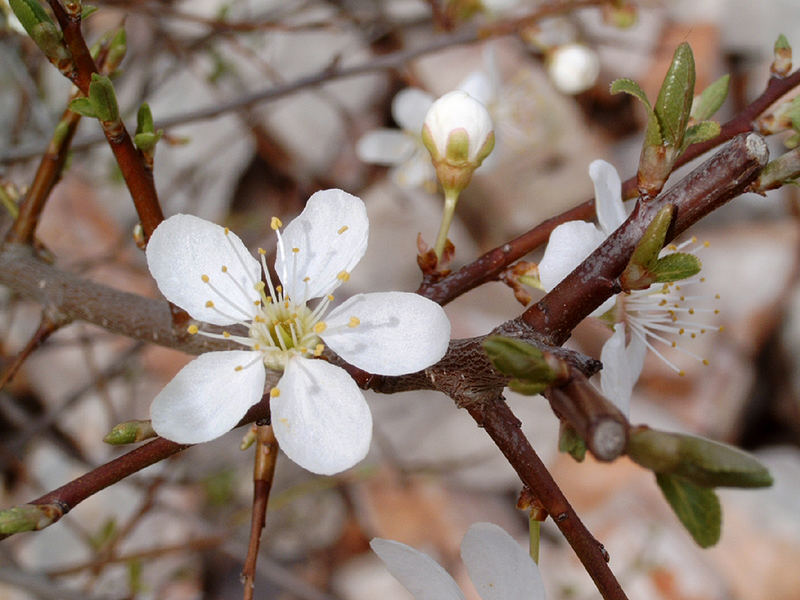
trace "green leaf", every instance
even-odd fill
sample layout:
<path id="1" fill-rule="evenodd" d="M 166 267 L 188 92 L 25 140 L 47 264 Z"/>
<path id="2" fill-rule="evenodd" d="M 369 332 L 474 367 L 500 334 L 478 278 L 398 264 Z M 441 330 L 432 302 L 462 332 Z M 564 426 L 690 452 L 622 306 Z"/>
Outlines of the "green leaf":
<path id="1" fill-rule="evenodd" d="M 570 454 L 577 462 L 582 462 L 585 458 L 587 449 L 585 441 L 580 437 L 575 429 L 569 424 L 562 422 L 559 433 L 559 451 Z"/>
<path id="2" fill-rule="evenodd" d="M 81 20 L 84 21 L 90 16 L 97 12 L 98 7 L 93 5 L 82 4 L 81 16 Z"/>
<path id="3" fill-rule="evenodd" d="M 534 346 L 523 341 L 501 336 L 490 336 L 483 342 L 483 347 L 494 367 L 499 371 L 516 379 L 523 380 L 516 385 L 529 384 L 544 385 L 542 390 L 556 378 L 556 374 L 548 363 L 542 351 Z"/>
<path id="4" fill-rule="evenodd" d="M 642 102 L 650 113 L 653 111 L 652 107 L 645 93 L 636 81 L 626 78 L 620 78 L 611 83 L 609 90 L 611 94 L 624 93 L 630 94 Z"/>
<path id="5" fill-rule="evenodd" d="M 119 120 L 119 110 L 112 82 L 107 76 L 106 77 L 95 72 L 92 76 L 89 88 L 89 100 L 98 118 L 104 122 L 113 122 Z"/>
<path id="6" fill-rule="evenodd" d="M 155 133 L 139 133 L 134 135 L 134 142 L 137 148 L 143 152 L 152 153 L 157 143 L 161 138 L 163 134 L 163 130 L 160 130 Z"/>
<path id="7" fill-rule="evenodd" d="M 55 28 L 55 24 L 48 14 L 37 0 L 9 0 L 9 4 L 12 10 L 28 34 L 33 38 L 34 36 L 33 32 L 36 26 L 42 23 L 46 23 Z"/>
<path id="8" fill-rule="evenodd" d="M 684 42 L 677 47 L 670 66 L 663 82 L 653 110 L 658 118 L 662 136 L 666 144 L 673 147 L 680 147 L 682 142 L 691 111 L 695 81 L 695 67 L 692 52 L 688 43 Z"/>
<path id="9" fill-rule="evenodd" d="M 78 97 L 69 102 L 69 109 L 74 112 L 80 115 L 91 118 L 96 118 L 97 114 L 92 104 L 88 98 L 84 97 Z"/>
<path id="10" fill-rule="evenodd" d="M 651 269 L 651 271 L 655 277 L 655 282 L 661 283 L 677 281 L 690 277 L 699 273 L 702 267 L 701 261 L 695 256 L 691 254 L 675 252 L 658 259 Z"/>
<path id="11" fill-rule="evenodd" d="M 716 544 L 720 538 L 722 515 L 719 500 L 715 492 L 711 489 L 700 487 L 680 477 L 666 474 L 656 474 L 657 483 L 668 502 L 681 522 L 691 535 L 697 544 L 703 548 L 707 548 Z"/>
<path id="12" fill-rule="evenodd" d="M 653 269 L 657 263 L 657 258 L 663 247 L 667 232 L 672 221 L 674 212 L 674 205 L 670 204 L 661 208 L 648 226 L 633 252 L 630 261 L 619 278 L 624 290 L 639 289 L 645 289 L 657 280 L 653 273 Z"/>
<path id="13" fill-rule="evenodd" d="M 136 133 L 155 133 L 154 126 L 154 122 L 151 110 L 147 103 L 142 103 L 137 112 L 137 124 Z"/>
<path id="14" fill-rule="evenodd" d="M 702 121 L 689 127 L 686 131 L 681 151 L 685 150 L 689 145 L 705 141 L 717 137 L 721 132 L 720 124 L 714 121 Z"/>
<path id="15" fill-rule="evenodd" d="M 709 119 L 714 115 L 724 102 L 729 91 L 730 75 L 725 74 L 705 88 L 702 93 L 694 97 L 691 110 L 691 118 L 697 121 L 705 121 Z"/>
<path id="16" fill-rule="evenodd" d="M 791 47 L 785 35 L 781 33 L 776 40 L 774 45 L 774 49 L 776 52 L 780 50 L 787 50 L 785 49 L 791 50 Z"/>

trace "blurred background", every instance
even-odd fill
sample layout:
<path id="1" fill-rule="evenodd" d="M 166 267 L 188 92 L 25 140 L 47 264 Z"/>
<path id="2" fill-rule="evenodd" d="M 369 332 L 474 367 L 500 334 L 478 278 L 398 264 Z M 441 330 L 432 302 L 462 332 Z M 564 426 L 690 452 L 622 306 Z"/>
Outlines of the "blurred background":
<path id="1" fill-rule="evenodd" d="M 417 289 L 416 237 L 434 241 L 443 203 L 430 174 L 420 163 L 413 131 L 377 165 L 362 139 L 381 127 L 400 134 L 408 120 L 392 99 L 410 87 L 438 96 L 470 79 L 481 79 L 498 137 L 497 148 L 462 196 L 451 235 L 455 268 L 593 195 L 587 164 L 600 157 L 615 165 L 623 179 L 635 175 L 645 115 L 632 96 L 608 94 L 609 83 L 619 77 L 635 78 L 654 99 L 676 46 L 688 40 L 696 58 L 698 91 L 725 73 L 731 74 L 731 92 L 716 119 L 724 122 L 743 109 L 766 86 L 774 41 L 780 33 L 800 47 L 800 5 L 791 0 L 704 0 L 636 3 L 634 24 L 617 29 L 597 4 L 527 22 L 520 34 L 496 34 L 543 9 L 535 0 L 494 1 L 462 21 L 431 17 L 444 3 L 418 0 L 198 0 L 193 1 L 103 0 L 83 28 L 89 42 L 124 23 L 129 49 L 114 82 L 129 130 L 144 100 L 166 131 L 156 153 L 155 178 L 166 215 L 185 211 L 232 227 L 250 247 L 273 247 L 269 217 L 290 221 L 316 189 L 340 187 L 364 199 L 371 222 L 370 247 L 343 292 Z M 610 554 L 612 568 L 631 599 L 717 600 L 800 599 L 800 325 L 800 206 L 795 186 L 787 186 L 766 196 L 743 195 L 688 232 L 709 245 L 700 253 L 705 281 L 690 292 L 711 333 L 661 350 L 687 374 L 682 377 L 651 353 L 633 395 L 631 422 L 708 436 L 752 450 L 772 471 L 776 485 L 759 491 L 720 490 L 724 514 L 722 539 L 709 551 L 697 547 L 665 503 L 650 474 L 623 458 L 611 464 L 575 461 L 557 451 L 558 423 L 543 398 L 507 395 L 529 438 L 584 521 Z M 520 482 L 482 430 L 441 393 L 367 394 L 375 421 L 372 451 L 361 465 L 336 477 L 316 477 L 280 457 L 256 579 L 256 597 L 283 599 L 397 600 L 410 597 L 367 547 L 372 536 L 396 539 L 431 554 L 457 579 L 468 598 L 477 598 L 457 553 L 462 536 L 473 521 L 493 521 L 526 544 L 527 516 L 515 508 Z M 238 449 L 243 429 L 178 455 L 92 497 L 51 528 L 0 542 L 0 598 L 235 598 L 241 595 L 239 576 L 247 545 L 252 491 L 252 454 Z M 137 343 L 77 322 L 53 335 L 0 393 L 0 507 L 23 503 L 124 452 L 101 442 L 118 421 L 147 417 L 150 400 L 191 357 L 167 349 Z M 64 178 L 55 189 L 37 233 L 59 267 L 125 291 L 158 296 L 132 234 L 137 215 L 96 122 L 83 119 Z M 70 94 L 70 86 L 22 31 L 3 0 L 0 36 L 0 182 L 23 193 Z M 523 311 L 510 289 L 498 281 L 470 292 L 447 306 L 455 338 L 481 335 Z M 544 523 L 540 564 L 550 600 L 598 598 L 599 594 L 554 525 Z M 41 308 L 0 287 L 0 364 L 9 364 L 38 327 Z M 586 319 L 568 344 L 596 358 L 610 333 L 599 321 Z M 577 44 L 586 55 L 575 63 L 559 63 L 558 49 Z M 476 42 L 478 25 L 495 33 Z M 783 139 L 771 139 L 774 156 L 782 151 Z"/>

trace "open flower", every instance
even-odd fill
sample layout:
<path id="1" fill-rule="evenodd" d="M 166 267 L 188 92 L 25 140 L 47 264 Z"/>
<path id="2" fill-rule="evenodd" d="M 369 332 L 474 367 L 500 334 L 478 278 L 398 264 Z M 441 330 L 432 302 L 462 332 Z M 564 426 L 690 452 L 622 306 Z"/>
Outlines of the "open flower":
<path id="1" fill-rule="evenodd" d="M 615 323 L 614 333 L 603 346 L 601 357 L 604 366 L 601 376 L 602 392 L 628 414 L 632 390 L 641 372 L 647 350 L 651 350 L 677 373 L 684 373 L 652 344 L 657 342 L 677 349 L 708 365 L 708 361 L 679 346 L 665 336 L 671 335 L 695 337 L 716 328 L 693 320 L 695 314 L 712 310 L 692 307 L 689 302 L 698 298 L 684 294 L 686 287 L 703 280 L 700 276 L 684 279 L 679 282 L 657 283 L 645 289 L 622 293 L 610 298 L 590 315 L 597 316 L 608 314 L 609 319 Z M 551 234 L 543 259 L 538 265 L 541 284 L 548 292 L 590 255 L 627 218 L 621 196 L 621 181 L 614 167 L 605 161 L 598 160 L 591 163 L 589 170 L 595 189 L 595 203 L 599 226 L 582 221 L 569 221 L 558 226 Z M 696 238 L 677 245 L 669 245 L 661 251 L 661 256 L 674 252 L 696 253 Z"/>
<path id="2" fill-rule="evenodd" d="M 326 345 L 354 366 L 375 374 L 396 375 L 418 371 L 439 360 L 448 348 L 450 325 L 440 305 L 415 294 L 398 292 L 357 294 L 329 312 L 335 289 L 344 281 L 367 249 L 368 221 L 363 201 L 338 189 L 315 192 L 303 212 L 280 233 L 281 222 L 273 217 L 271 225 L 278 237 L 275 267 L 281 285 L 273 286 L 265 261 L 265 251 L 259 248 L 260 262 L 251 256 L 239 238 L 227 229 L 191 215 L 175 215 L 157 226 L 146 251 L 148 266 L 164 296 L 199 321 L 219 326 L 240 325 L 242 332 L 206 333 L 193 324 L 188 332 L 239 342 L 245 349 L 205 353 L 184 367 L 155 398 L 151 406 L 152 425 L 158 434 L 179 443 L 197 443 L 212 440 L 230 430 L 263 395 L 267 368 L 284 371 L 277 385 L 270 390 L 271 421 L 280 446 L 291 459 L 314 473 L 332 474 L 353 466 L 365 456 L 371 440 L 372 417 L 360 389 L 344 370 L 318 358 Z M 312 308 L 307 302 L 319 299 Z"/>
<path id="3" fill-rule="evenodd" d="M 538 567 L 531 558 L 508 533 L 496 525 L 489 523 L 476 523 L 471 526 L 462 540 L 461 555 L 474 586 L 484 600 L 544 600 L 544 587 Z M 450 575 L 429 556 L 399 542 L 376 538 L 369 543 L 373 550 L 383 560 L 391 574 L 413 594 L 416 600 L 464 600 L 464 595 Z"/>

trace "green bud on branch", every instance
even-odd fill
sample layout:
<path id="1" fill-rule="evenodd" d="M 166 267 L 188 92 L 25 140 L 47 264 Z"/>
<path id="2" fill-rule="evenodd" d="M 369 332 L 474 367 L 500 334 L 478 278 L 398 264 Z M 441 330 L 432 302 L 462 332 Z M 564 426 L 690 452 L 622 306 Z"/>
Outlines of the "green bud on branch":
<path id="1" fill-rule="evenodd" d="M 730 78 L 730 74 L 725 74 L 716 80 L 704 89 L 702 93 L 694 97 L 690 114 L 692 120 L 696 122 L 706 121 L 712 117 L 723 104 L 727 96 L 729 90 Z"/>
<path id="2" fill-rule="evenodd" d="M 149 420 L 134 420 L 117 424 L 103 439 L 104 442 L 111 445 L 120 445 L 134 443 L 158 436 L 153 429 Z"/>
<path id="3" fill-rule="evenodd" d="M 62 517 L 65 511 L 56 504 L 25 504 L 0 511 L 0 535 L 8 535 L 28 531 L 41 530 Z"/>
<path id="4" fill-rule="evenodd" d="M 113 85 L 109 77 L 97 73 L 93 73 L 89 87 L 89 100 L 99 120 L 105 123 L 114 123 L 119 121 L 119 110 Z"/>
<path id="5" fill-rule="evenodd" d="M 772 75 L 778 77 L 785 77 L 791 72 L 792 66 L 792 49 L 785 35 L 780 34 L 777 39 L 774 46 L 774 59 L 770 69 Z"/>
<path id="6" fill-rule="evenodd" d="M 568 367 L 564 362 L 552 355 L 543 351 L 528 343 L 518 340 L 501 336 L 490 336 L 484 341 L 483 346 L 490 360 L 495 368 L 502 373 L 511 377 L 509 387 L 525 395 L 537 395 L 558 380 L 568 377 Z"/>

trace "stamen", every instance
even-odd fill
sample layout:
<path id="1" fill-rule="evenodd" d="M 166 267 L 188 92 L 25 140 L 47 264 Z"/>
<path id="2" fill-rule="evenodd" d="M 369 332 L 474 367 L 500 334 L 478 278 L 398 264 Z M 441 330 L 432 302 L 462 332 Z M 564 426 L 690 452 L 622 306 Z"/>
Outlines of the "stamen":
<path id="1" fill-rule="evenodd" d="M 271 398 L 276 398 L 280 396 L 280 392 L 279 388 L 275 387 L 274 387 L 270 390 L 269 394 Z"/>
<path id="2" fill-rule="evenodd" d="M 338 231 L 337 229 L 337 234 L 341 235 L 342 234 L 350 228 L 346 225 L 343 225 Z"/>
<path id="3" fill-rule="evenodd" d="M 320 321 L 314 325 L 313 329 L 315 333 L 320 334 L 324 332 L 327 328 L 326 322 Z"/>
<path id="4" fill-rule="evenodd" d="M 191 335 L 194 335 L 198 333 L 199 329 L 197 325 L 192 324 L 187 328 L 187 332 Z"/>
<path id="5" fill-rule="evenodd" d="M 337 279 L 338 279 L 343 282 L 349 281 L 350 275 L 348 272 L 343 270 L 344 271 L 340 271 L 337 275 Z"/>
<path id="6" fill-rule="evenodd" d="M 357 327 L 360 323 L 360 321 L 357 317 L 353 316 L 351 316 L 349 320 L 348 327 L 353 328 Z"/>

